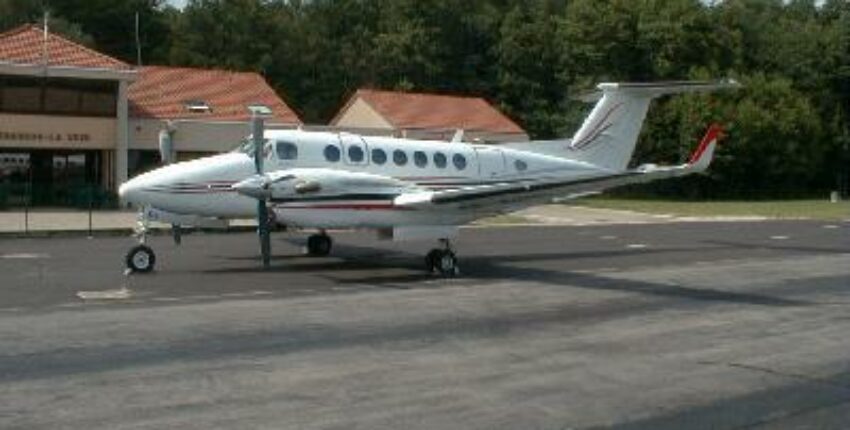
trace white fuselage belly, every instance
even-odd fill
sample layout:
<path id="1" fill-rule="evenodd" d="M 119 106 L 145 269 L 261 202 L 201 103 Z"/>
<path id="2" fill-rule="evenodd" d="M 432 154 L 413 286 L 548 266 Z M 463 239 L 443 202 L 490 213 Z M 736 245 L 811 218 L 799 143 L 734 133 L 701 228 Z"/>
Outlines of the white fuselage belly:
<path id="1" fill-rule="evenodd" d="M 611 173 L 584 163 L 527 152 L 482 145 L 374 137 L 364 138 L 356 135 L 324 133 L 310 133 L 292 130 L 267 132 L 264 166 L 265 172 L 295 169 L 321 169 L 377 175 L 397 180 L 409 190 L 446 190 L 478 185 L 542 179 L 566 179 L 589 178 Z M 229 186 L 255 174 L 252 155 L 240 151 L 171 165 L 136 177 L 121 190 L 125 199 L 174 213 L 223 218 L 251 218 L 256 215 L 257 200 L 235 193 Z M 393 206 L 393 199 L 400 193 L 399 186 L 374 187 L 366 191 L 360 186 L 342 181 L 336 187 L 309 195 L 271 201 L 278 222 L 303 228 L 385 228 L 420 225 L 461 225 L 476 219 L 515 208 L 507 200 L 503 208 L 479 210 L 474 207 L 433 210 L 418 210 Z M 281 159 L 276 148 L 279 142 L 289 142 L 297 145 L 297 158 Z M 339 161 L 329 161 L 325 153 L 329 144 L 339 149 Z M 405 163 L 398 163 L 393 155 L 398 151 L 404 152 Z M 372 150 L 382 150 L 386 159 L 376 158 Z M 439 152 L 445 159 L 435 160 Z M 462 157 L 463 163 L 455 161 L 455 157 Z"/>

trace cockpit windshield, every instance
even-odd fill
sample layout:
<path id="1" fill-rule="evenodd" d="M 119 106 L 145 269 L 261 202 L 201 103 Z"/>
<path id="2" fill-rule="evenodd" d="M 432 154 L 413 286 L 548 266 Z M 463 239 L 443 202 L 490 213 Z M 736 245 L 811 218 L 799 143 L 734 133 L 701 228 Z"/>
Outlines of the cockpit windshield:
<path id="1" fill-rule="evenodd" d="M 254 153 L 254 143 L 252 137 L 249 136 L 241 140 L 240 143 L 230 152 L 239 153 L 243 153 L 253 157 Z M 268 154 L 270 148 L 268 148 L 269 143 L 269 139 L 264 139 L 264 146 L 268 147 L 265 149 L 264 154 Z"/>
<path id="2" fill-rule="evenodd" d="M 245 137 L 247 138 L 242 139 L 239 143 L 235 148 L 231 150 L 231 152 L 238 153 L 242 153 L 253 156 L 254 152 L 254 145 L 252 139 L 249 137 Z"/>

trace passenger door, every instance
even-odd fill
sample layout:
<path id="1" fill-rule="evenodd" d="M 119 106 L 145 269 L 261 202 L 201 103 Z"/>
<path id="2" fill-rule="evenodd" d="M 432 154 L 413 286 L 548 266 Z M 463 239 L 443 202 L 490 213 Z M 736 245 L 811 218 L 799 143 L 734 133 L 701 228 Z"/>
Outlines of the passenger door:
<path id="1" fill-rule="evenodd" d="M 343 159 L 346 164 L 358 166 L 368 165 L 369 161 L 369 153 L 368 146 L 364 139 L 361 136 L 347 133 L 340 133 L 340 140 L 343 152 Z"/>

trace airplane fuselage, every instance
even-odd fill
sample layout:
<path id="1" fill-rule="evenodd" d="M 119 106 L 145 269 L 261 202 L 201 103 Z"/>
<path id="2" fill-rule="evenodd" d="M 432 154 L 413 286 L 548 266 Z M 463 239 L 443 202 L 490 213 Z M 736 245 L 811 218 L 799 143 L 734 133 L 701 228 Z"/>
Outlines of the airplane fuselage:
<path id="1" fill-rule="evenodd" d="M 308 132 L 297 130 L 266 131 L 264 151 L 264 172 L 297 171 L 301 177 L 313 175 L 323 186 L 313 192 L 272 199 L 271 203 L 278 222 L 298 227 L 319 228 L 354 227 L 383 228 L 407 225 L 460 225 L 481 217 L 515 209 L 507 200 L 502 208 L 477 208 L 473 205 L 455 210 L 413 210 L 393 206 L 393 199 L 402 193 L 420 190 L 446 190 L 480 185 L 563 178 L 589 178 L 612 173 L 583 162 L 494 146 L 437 141 L 424 141 L 383 137 L 370 137 L 344 133 Z M 256 200 L 236 193 L 230 186 L 255 174 L 252 145 L 246 144 L 237 151 L 163 167 L 134 178 L 122 187 L 121 194 L 126 201 L 140 203 L 173 213 L 222 218 L 250 218 L 256 215 Z"/>

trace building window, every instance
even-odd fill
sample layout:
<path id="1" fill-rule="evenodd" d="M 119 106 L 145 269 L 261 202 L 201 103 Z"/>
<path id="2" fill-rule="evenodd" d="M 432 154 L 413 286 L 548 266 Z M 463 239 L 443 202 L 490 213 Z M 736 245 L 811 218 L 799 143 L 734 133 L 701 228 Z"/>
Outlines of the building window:
<path id="1" fill-rule="evenodd" d="M 80 112 L 86 114 L 98 116 L 116 116 L 116 98 L 113 94 L 107 93 L 83 93 L 81 96 L 81 101 Z"/>
<path id="2" fill-rule="evenodd" d="M 447 165 L 447 159 L 446 155 L 440 152 L 436 152 L 433 156 L 433 161 L 436 167 L 441 168 L 441 169 L 446 167 Z"/>
<path id="3" fill-rule="evenodd" d="M 15 113 L 38 113 L 58 115 L 88 116 L 103 117 L 116 115 L 117 95 L 117 83 L 110 81 L 87 80 L 58 78 L 41 78 L 14 76 L 0 76 L 0 111 Z"/>
<path id="4" fill-rule="evenodd" d="M 334 145 L 328 145 L 324 150 L 324 155 L 326 160 L 330 162 L 338 162 L 341 156 L 341 152 L 338 146 Z"/>
<path id="5" fill-rule="evenodd" d="M 201 100 L 188 100 L 183 103 L 185 107 L 189 112 L 196 113 L 206 113 L 211 112 L 211 108 L 205 101 Z"/>
<path id="6" fill-rule="evenodd" d="M 383 165 L 386 162 L 387 158 L 386 152 L 383 149 L 377 148 L 371 150 L 371 154 L 372 162 L 379 165 Z"/>
<path id="7" fill-rule="evenodd" d="M 393 153 L 393 160 L 395 164 L 399 166 L 403 166 L 407 164 L 408 159 L 407 155 L 404 151 L 400 150 L 395 150 Z"/>
<path id="8" fill-rule="evenodd" d="M 360 146 L 353 145 L 348 147 L 348 156 L 350 161 L 354 163 L 361 163 L 364 159 L 365 154 L 363 150 Z"/>
<path id="9" fill-rule="evenodd" d="M 527 163 L 522 160 L 515 160 L 514 164 L 517 171 L 523 171 L 527 170 L 528 167 Z"/>
<path id="10" fill-rule="evenodd" d="M 453 164 L 457 170 L 463 170 L 465 169 L 467 165 L 467 161 L 465 157 L 461 154 L 454 154 L 452 159 L 453 163 Z"/>
<path id="11" fill-rule="evenodd" d="M 278 142 L 276 148 L 277 155 L 279 159 L 284 160 L 296 160 L 298 157 L 298 147 L 294 143 L 290 142 Z"/>
<path id="12" fill-rule="evenodd" d="M 20 112 L 24 113 L 37 112 L 41 111 L 41 88 L 37 87 L 5 87 L 3 93 L 3 97 L 2 104 L 4 111 L 11 112 Z"/>

